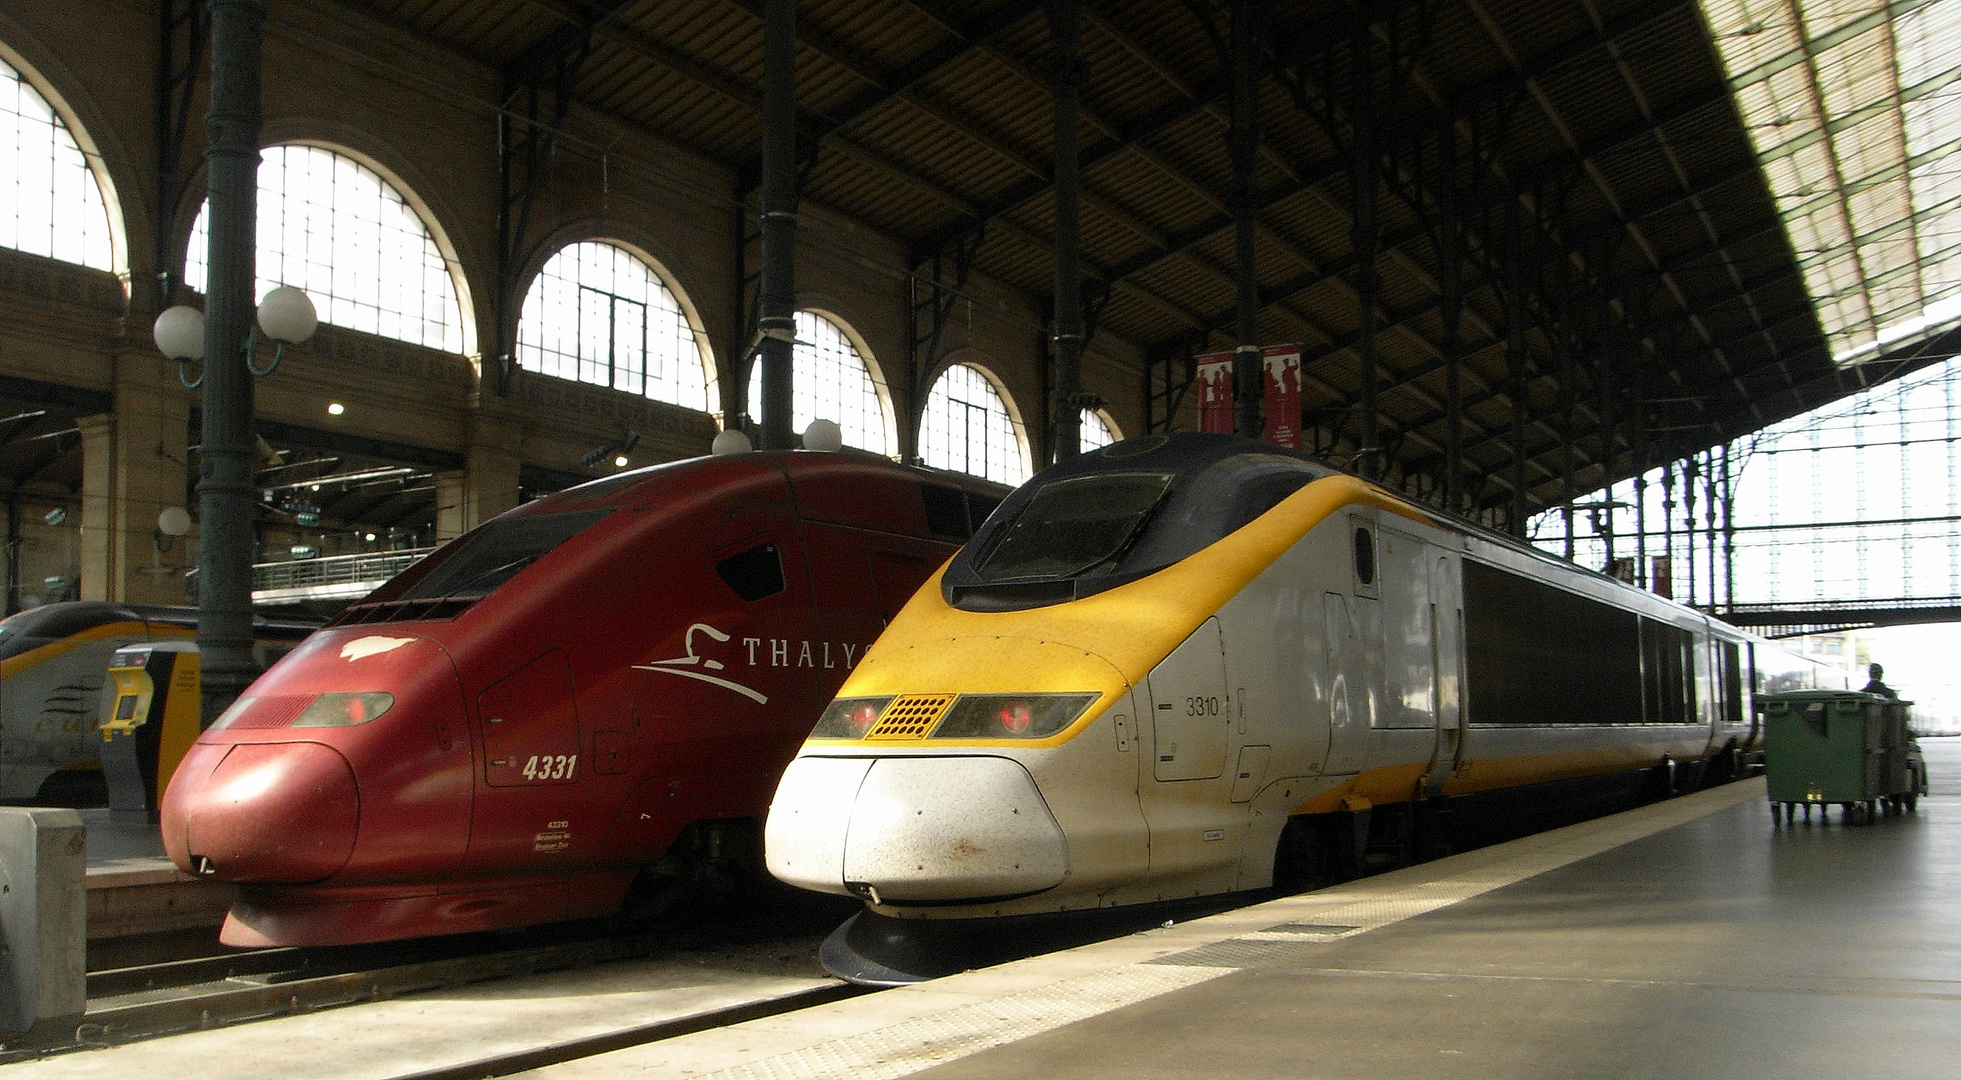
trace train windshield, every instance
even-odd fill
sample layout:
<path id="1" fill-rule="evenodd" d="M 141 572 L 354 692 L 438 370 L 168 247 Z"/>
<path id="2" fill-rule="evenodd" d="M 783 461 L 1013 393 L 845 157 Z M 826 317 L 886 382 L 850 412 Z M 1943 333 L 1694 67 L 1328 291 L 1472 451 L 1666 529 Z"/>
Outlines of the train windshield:
<path id="1" fill-rule="evenodd" d="M 485 596 L 528 566 L 614 511 L 615 507 L 554 514 L 532 514 L 496 519 L 482 526 L 474 535 L 426 572 L 396 600 L 420 600 L 450 598 L 475 598 Z"/>
<path id="2" fill-rule="evenodd" d="M 983 581 L 1038 577 L 1070 578 L 1115 565 L 1131 547 L 1167 495 L 1174 475 L 1167 473 L 1120 473 L 1063 479 L 1040 487 L 975 568 Z"/>
<path id="3" fill-rule="evenodd" d="M 941 585 L 949 604 L 968 610 L 1020 610 L 1085 597 L 1161 570 L 1224 538 L 1331 470 L 1305 456 L 1230 436 L 1189 433 L 1146 437 L 1116 444 L 1051 467 L 1008 497 L 948 566 Z"/>

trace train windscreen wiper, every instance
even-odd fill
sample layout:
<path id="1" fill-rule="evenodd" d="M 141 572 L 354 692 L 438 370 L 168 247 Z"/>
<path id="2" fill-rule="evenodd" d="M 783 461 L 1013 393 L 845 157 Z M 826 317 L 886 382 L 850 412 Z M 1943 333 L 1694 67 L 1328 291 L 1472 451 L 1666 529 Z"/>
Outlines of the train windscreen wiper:
<path id="1" fill-rule="evenodd" d="M 1035 493 L 993 547 L 976 563 L 976 574 L 984 581 L 1073 578 L 1122 557 L 1136 544 L 1171 489 L 1172 473 L 1116 473 L 1068 478 L 1045 486 Z"/>

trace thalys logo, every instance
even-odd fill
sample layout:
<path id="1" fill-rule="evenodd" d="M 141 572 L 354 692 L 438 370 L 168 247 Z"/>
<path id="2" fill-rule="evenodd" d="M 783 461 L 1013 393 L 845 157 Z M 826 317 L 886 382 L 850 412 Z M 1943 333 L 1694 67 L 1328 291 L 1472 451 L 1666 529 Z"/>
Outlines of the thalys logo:
<path id="1" fill-rule="evenodd" d="M 744 637 L 733 647 L 749 668 L 852 668 L 866 647 L 856 643 L 751 637 Z M 760 704 L 767 704 L 768 697 L 757 690 L 728 678 L 708 673 L 727 670 L 724 662 L 698 653 L 697 634 L 720 646 L 734 641 L 731 635 L 705 623 L 694 623 L 684 636 L 684 656 L 633 665 L 638 670 L 668 673 L 712 684 L 746 696 Z"/>

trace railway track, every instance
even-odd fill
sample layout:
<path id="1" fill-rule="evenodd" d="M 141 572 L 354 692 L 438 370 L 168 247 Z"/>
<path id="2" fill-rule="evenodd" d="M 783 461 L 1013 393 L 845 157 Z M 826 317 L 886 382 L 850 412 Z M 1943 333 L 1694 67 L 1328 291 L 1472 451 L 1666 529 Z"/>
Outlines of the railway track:
<path id="1" fill-rule="evenodd" d="M 836 920 L 835 905 L 804 905 L 785 912 L 724 913 L 686 925 L 622 932 L 597 924 L 564 924 L 521 932 L 331 948 L 255 950 L 91 971 L 87 977 L 87 1007 L 81 1025 L 71 1035 L 33 1043 L 19 1041 L 0 1048 L 0 1064 L 471 985 L 582 968 L 618 961 L 670 956 L 737 969 L 755 965 L 744 953 L 814 957 L 817 942 Z M 438 1071 L 431 1076 L 487 1077 L 807 1007 L 864 992 L 841 983 L 828 983 L 788 995 L 526 1049 Z"/>

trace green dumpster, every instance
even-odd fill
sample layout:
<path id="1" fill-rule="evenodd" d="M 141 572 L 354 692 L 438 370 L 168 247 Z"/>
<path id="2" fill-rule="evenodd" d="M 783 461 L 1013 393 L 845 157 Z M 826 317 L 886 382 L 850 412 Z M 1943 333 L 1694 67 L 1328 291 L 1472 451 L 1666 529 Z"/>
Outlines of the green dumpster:
<path id="1" fill-rule="evenodd" d="M 1911 811 L 1926 789 L 1924 763 L 1910 726 L 1909 703 L 1851 691 L 1792 691 L 1763 697 L 1767 792 L 1774 816 L 1790 823 L 1801 805 L 1808 819 L 1811 807 L 1839 805 L 1846 820 L 1870 820 L 1878 814 Z"/>

